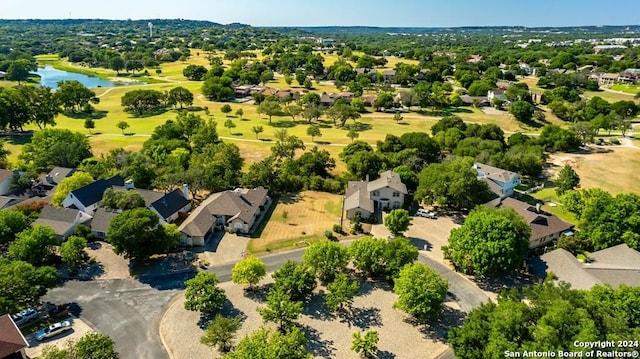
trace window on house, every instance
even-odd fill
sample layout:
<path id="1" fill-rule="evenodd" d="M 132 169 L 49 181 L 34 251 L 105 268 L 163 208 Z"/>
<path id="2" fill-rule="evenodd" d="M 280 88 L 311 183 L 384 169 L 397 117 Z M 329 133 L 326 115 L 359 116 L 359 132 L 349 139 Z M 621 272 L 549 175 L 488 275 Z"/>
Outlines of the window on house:
<path id="1" fill-rule="evenodd" d="M 379 196 L 379 191 L 374 191 L 373 194 L 373 196 Z"/>
<path id="2" fill-rule="evenodd" d="M 393 192 L 393 197 L 399 197 L 400 195 L 400 193 L 398 192 Z"/>

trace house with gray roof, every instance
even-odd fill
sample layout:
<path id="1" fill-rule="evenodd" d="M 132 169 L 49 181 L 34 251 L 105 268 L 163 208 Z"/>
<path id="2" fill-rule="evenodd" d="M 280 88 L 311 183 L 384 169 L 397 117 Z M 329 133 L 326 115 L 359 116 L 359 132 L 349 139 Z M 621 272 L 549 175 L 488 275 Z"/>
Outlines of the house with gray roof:
<path id="1" fill-rule="evenodd" d="M 521 184 L 521 178 L 519 174 L 514 172 L 479 163 L 474 163 L 473 168 L 477 171 L 479 179 L 487 183 L 489 187 L 498 197 L 511 196 L 514 194 L 514 189 Z"/>
<path id="2" fill-rule="evenodd" d="M 112 219 L 119 214 L 117 211 L 110 209 L 99 207 L 95 212 L 91 221 L 90 226 L 92 234 L 97 238 L 102 239 L 106 238 L 109 224 Z"/>
<path id="3" fill-rule="evenodd" d="M 106 189 L 115 186 L 124 186 L 124 179 L 118 175 L 107 179 L 100 179 L 75 190 L 71 191 L 63 201 L 63 207 L 68 208 L 74 208 L 82 211 L 88 214 L 92 215 L 98 206 Z"/>
<path id="4" fill-rule="evenodd" d="M 55 232 L 59 242 L 62 242 L 75 233 L 75 229 L 77 225 L 86 223 L 91 220 L 91 216 L 83 212 L 76 209 L 66 208 L 60 208 L 47 205 L 42 208 L 39 218 L 34 221 L 32 225 L 43 225 L 52 228 Z"/>
<path id="5" fill-rule="evenodd" d="M 531 236 L 529 242 L 529 249 L 541 247 L 547 245 L 556 240 L 563 234 L 571 230 L 573 225 L 564 221 L 552 214 L 542 211 L 539 205 L 533 206 L 525 202 L 520 201 L 510 197 L 500 197 L 484 204 L 486 206 L 496 208 L 512 208 L 517 213 L 524 218 L 531 228 Z"/>
<path id="6" fill-rule="evenodd" d="M 404 197 L 408 192 L 406 186 L 401 180 L 399 175 L 392 171 L 387 171 L 380 174 L 379 178 L 373 181 L 349 181 L 344 200 L 344 210 L 347 218 L 355 218 L 353 217 L 367 218 L 377 210 L 384 210 L 400 208 L 404 205 Z"/>
<path id="7" fill-rule="evenodd" d="M 571 284 L 572 288 L 588 290 L 595 285 L 603 285 L 607 284 L 615 288 L 621 285 L 640 286 L 640 253 L 624 244 L 620 244 L 606 249 L 591 253 L 585 263 L 581 262 L 569 252 L 563 249 L 557 249 L 532 259 L 529 264 L 531 270 L 537 277 L 544 279 L 548 274 L 553 273 L 557 281 L 563 281 Z"/>
<path id="8" fill-rule="evenodd" d="M 125 182 L 125 186 L 116 186 L 110 187 L 116 191 L 134 191 L 139 194 L 145 200 L 145 206 L 157 214 L 160 218 L 160 223 L 172 223 L 178 218 L 180 213 L 186 213 L 190 210 L 191 204 L 188 189 L 185 184 L 182 189 L 176 189 L 167 193 L 144 189 L 139 189 L 135 188 L 133 182 L 129 180 Z"/>
<path id="9" fill-rule="evenodd" d="M 249 234 L 259 222 L 259 220 L 265 212 L 271 202 L 266 189 L 260 187 L 253 189 L 240 189 L 215 193 L 211 195 L 183 221 L 179 228 L 183 236 L 183 243 L 189 245 L 204 245 L 207 236 L 216 229 L 234 233 Z"/>

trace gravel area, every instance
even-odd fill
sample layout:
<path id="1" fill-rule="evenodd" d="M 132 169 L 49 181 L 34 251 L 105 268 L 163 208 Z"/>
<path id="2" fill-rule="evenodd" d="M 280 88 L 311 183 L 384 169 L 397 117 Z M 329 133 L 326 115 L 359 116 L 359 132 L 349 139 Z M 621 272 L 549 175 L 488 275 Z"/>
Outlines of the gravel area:
<path id="1" fill-rule="evenodd" d="M 103 242 L 91 242 L 86 249 L 86 251 L 89 257 L 95 258 L 101 267 L 101 273 L 94 279 L 125 279 L 131 277 L 129 270 L 129 260 L 120 255 L 118 255 L 113 252 L 113 248 L 109 243 Z"/>
<path id="2" fill-rule="evenodd" d="M 361 295 L 355 298 L 352 314 L 348 317 L 333 316 L 322 304 L 324 288 L 319 287 L 310 302 L 305 305 L 305 312 L 298 321 L 310 341 L 309 348 L 316 358 L 358 358 L 357 354 L 350 350 L 352 341 L 351 334 L 356 331 L 372 329 L 378 331 L 380 339 L 378 345 L 380 358 L 423 358 L 436 357 L 448 348 L 443 339 L 447 326 L 459 320 L 462 314 L 453 302 L 447 302 L 442 323 L 438 323 L 433 326 L 415 326 L 403 312 L 392 307 L 397 298 L 390 289 L 378 284 L 364 283 L 361 287 Z M 172 359 L 209 358 L 220 358 L 217 349 L 207 347 L 198 341 L 204 331 L 198 327 L 199 313 L 184 310 L 184 294 L 179 294 L 164 315 L 160 324 L 160 334 Z M 226 292 L 231 305 L 224 309 L 225 313 L 232 312 L 246 317 L 235 341 L 262 326 L 262 320 L 256 309 L 264 300 L 260 295 L 246 296 L 243 287 L 226 281 L 220 285 Z M 271 280 L 264 280 L 261 285 L 268 285 Z"/>

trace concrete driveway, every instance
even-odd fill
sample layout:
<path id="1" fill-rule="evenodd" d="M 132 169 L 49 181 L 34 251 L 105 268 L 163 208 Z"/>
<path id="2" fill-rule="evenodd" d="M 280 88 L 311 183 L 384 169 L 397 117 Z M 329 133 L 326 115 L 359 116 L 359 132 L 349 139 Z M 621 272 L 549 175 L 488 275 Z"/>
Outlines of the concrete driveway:
<path id="1" fill-rule="evenodd" d="M 244 254 L 250 238 L 241 236 L 232 233 L 216 232 L 211 234 L 207 240 L 202 252 L 198 254 L 198 259 L 208 262 L 212 266 L 216 266 L 234 262 L 241 260 Z M 196 248 L 195 250 L 200 250 Z"/>
<path id="2" fill-rule="evenodd" d="M 39 356 L 45 346 L 55 346 L 62 349 L 69 340 L 78 340 L 86 334 L 93 331 L 90 326 L 85 323 L 80 319 L 72 317 L 66 318 L 72 322 L 72 330 L 50 339 L 40 342 L 35 339 L 35 333 L 26 336 L 25 338 L 30 346 L 25 349 L 25 353 L 31 358 L 35 358 Z"/>

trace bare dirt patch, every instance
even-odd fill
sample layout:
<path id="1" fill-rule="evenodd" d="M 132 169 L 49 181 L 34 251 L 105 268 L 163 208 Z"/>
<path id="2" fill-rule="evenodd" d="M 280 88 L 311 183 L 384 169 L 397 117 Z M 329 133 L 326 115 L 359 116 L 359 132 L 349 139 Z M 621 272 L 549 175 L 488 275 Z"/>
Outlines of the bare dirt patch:
<path id="1" fill-rule="evenodd" d="M 105 242 L 93 242 L 85 249 L 89 257 L 95 258 L 96 262 L 101 266 L 101 273 L 94 279 L 123 279 L 131 277 L 129 270 L 129 260 L 120 255 L 115 254 L 111 245 Z"/>
<path id="2" fill-rule="evenodd" d="M 562 167 L 567 164 L 571 165 L 581 178 L 580 184 L 582 188 L 593 188 L 598 187 L 614 194 L 634 192 L 635 193 L 640 193 L 640 182 L 637 181 L 637 175 L 640 171 L 640 150 L 633 148 L 617 147 L 609 146 L 611 147 L 599 148 L 602 152 L 580 153 L 564 153 L 554 154 L 549 157 L 549 161 L 554 165 L 549 169 L 549 173 L 553 179 Z"/>
<path id="3" fill-rule="evenodd" d="M 298 321 L 299 325 L 305 333 L 309 341 L 308 348 L 316 358 L 358 358 L 357 354 L 350 349 L 352 340 L 351 333 L 361 330 L 376 330 L 379 334 L 379 358 L 434 358 L 447 349 L 443 338 L 449 326 L 458 324 L 462 316 L 455 303 L 446 303 L 444 316 L 440 321 L 431 325 L 414 325 L 404 313 L 393 308 L 393 303 L 397 300 L 397 296 L 391 292 L 390 288 L 380 284 L 364 283 L 361 288 L 361 295 L 355 298 L 352 314 L 348 316 L 334 316 L 324 307 L 323 300 L 324 288 L 319 287 L 310 302 L 305 305 L 305 311 Z M 197 312 L 191 312 L 184 309 L 184 295 L 180 294 L 161 319 L 160 333 L 172 359 L 203 358 L 220 358 L 219 352 L 200 343 L 199 338 L 205 332 L 197 326 L 200 317 Z M 242 286 L 227 282 L 221 284 L 231 303 L 222 312 L 243 316 L 244 320 L 235 342 L 236 343 L 245 335 L 251 333 L 262 325 L 262 320 L 256 308 L 264 305 L 260 295 L 247 296 Z M 263 285 L 269 285 L 266 280 Z"/>
<path id="4" fill-rule="evenodd" d="M 305 245 L 304 241 L 310 242 L 324 238 L 324 230 L 331 230 L 332 226 L 340 223 L 342 196 L 321 192 L 306 191 L 296 194 L 289 194 L 281 196 L 278 200 L 271 216 L 258 238 L 252 239 L 249 245 L 249 252 L 269 251 L 296 244 Z"/>

